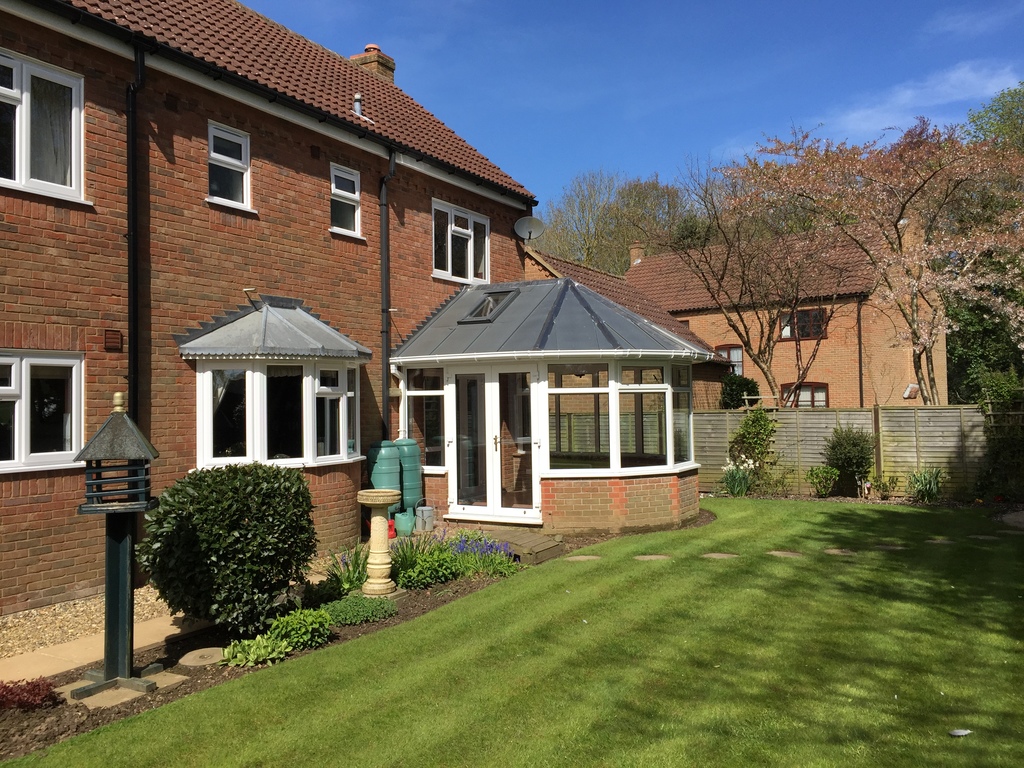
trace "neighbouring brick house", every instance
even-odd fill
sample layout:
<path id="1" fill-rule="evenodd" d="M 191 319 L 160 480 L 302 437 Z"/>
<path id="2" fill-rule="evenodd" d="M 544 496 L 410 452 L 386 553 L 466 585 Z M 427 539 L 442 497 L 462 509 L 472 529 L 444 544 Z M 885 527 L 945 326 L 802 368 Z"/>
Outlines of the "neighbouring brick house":
<path id="1" fill-rule="evenodd" d="M 796 344 L 803 343 L 806 349 L 821 337 L 821 346 L 791 404 L 800 407 L 868 407 L 874 405 L 920 405 L 910 345 L 898 332 L 906 326 L 897 311 L 876 298 L 874 276 L 857 252 L 835 254 L 834 261 L 846 264 L 841 285 L 832 284 L 808 289 L 794 317 L 782 312 L 771 331 L 778 337 L 772 369 L 785 397 L 797 379 Z M 670 253 L 645 256 L 635 248 L 625 280 L 703 339 L 707 339 L 719 354 L 730 360 L 732 371 L 757 381 L 762 396 L 772 394 L 761 371 L 754 365 L 704 286 L 692 275 L 679 257 Z M 947 403 L 945 341 L 943 337 L 935 347 L 936 375 L 940 405 Z M 830 313 L 834 298 L 835 310 L 828 322 L 822 321 Z"/>
<path id="2" fill-rule="evenodd" d="M 471 290 L 525 282 L 524 250 L 512 226 L 533 209 L 533 195 L 393 84 L 396 63 L 374 46 L 346 60 L 230 0 L 8 0 L 0 6 L 0 307 L 0 614 L 95 593 L 102 589 L 103 525 L 97 517 L 75 515 L 84 493 L 84 468 L 73 457 L 109 414 L 113 391 L 128 391 L 129 412 L 161 454 L 152 467 L 155 492 L 194 468 L 251 460 L 302 467 L 312 489 L 321 548 L 337 549 L 360 535 L 356 491 L 366 482 L 365 449 L 383 438 L 404 435 L 419 412 L 432 431 L 410 431 L 441 462 L 428 469 L 427 498 L 440 512 L 483 524 L 506 522 L 513 507 L 521 523 L 557 529 L 671 525 L 697 512 L 696 469 L 690 450 L 690 365 L 709 353 L 682 338 L 658 338 L 661 356 L 627 364 L 613 354 L 576 373 L 558 368 L 579 359 L 579 344 L 563 331 L 567 360 L 554 347 L 532 361 L 524 378 L 507 378 L 492 355 L 392 364 L 392 346 L 415 342 L 415 329 Z M 518 465 L 535 468 L 528 496 L 499 493 L 504 474 L 489 453 L 477 452 L 480 493 L 467 508 L 460 495 L 464 453 L 455 435 L 468 421 L 504 434 L 510 417 L 521 421 L 532 406 L 536 438 L 517 432 Z M 605 466 L 585 471 L 550 466 L 545 411 L 550 401 L 568 406 L 580 392 L 548 393 L 550 375 L 572 388 L 591 376 L 587 395 Z M 657 421 L 643 428 L 654 441 L 645 451 L 611 440 L 634 402 Z M 501 395 L 516 401 L 512 416 L 497 417 Z M 588 501 L 592 515 L 560 514 Z M 587 442 L 576 419 L 577 445 Z"/>

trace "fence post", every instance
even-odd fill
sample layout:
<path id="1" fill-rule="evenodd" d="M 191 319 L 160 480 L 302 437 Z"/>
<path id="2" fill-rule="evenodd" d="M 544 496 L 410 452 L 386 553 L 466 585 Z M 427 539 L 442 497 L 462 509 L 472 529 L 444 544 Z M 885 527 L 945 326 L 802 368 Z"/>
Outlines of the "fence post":
<path id="1" fill-rule="evenodd" d="M 879 478 L 884 479 L 883 451 L 881 425 L 881 418 L 880 405 L 876 402 L 872 408 L 872 429 L 875 442 L 875 473 Z"/>

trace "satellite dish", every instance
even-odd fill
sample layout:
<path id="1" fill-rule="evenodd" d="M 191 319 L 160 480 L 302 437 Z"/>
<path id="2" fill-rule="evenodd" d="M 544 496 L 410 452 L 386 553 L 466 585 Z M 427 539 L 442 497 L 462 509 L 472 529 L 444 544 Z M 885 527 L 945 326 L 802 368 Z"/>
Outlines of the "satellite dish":
<path id="1" fill-rule="evenodd" d="M 514 225 L 514 231 L 519 237 L 528 242 L 538 237 L 545 231 L 546 227 L 542 220 L 536 217 L 528 216 L 517 220 Z"/>

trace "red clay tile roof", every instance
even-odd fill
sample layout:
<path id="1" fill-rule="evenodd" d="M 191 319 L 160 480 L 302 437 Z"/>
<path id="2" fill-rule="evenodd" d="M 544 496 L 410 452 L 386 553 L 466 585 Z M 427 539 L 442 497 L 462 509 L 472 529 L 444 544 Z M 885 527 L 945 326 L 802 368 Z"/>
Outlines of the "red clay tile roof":
<path id="1" fill-rule="evenodd" d="M 643 257 L 630 266 L 625 276 L 626 281 L 644 295 L 659 303 L 668 311 L 674 313 L 691 312 L 717 308 L 714 300 L 701 281 L 693 276 L 685 262 L 675 252 Z M 816 275 L 809 275 L 804 286 L 804 298 L 810 300 L 832 296 L 837 289 L 839 296 L 856 296 L 870 293 L 874 285 L 873 272 L 863 253 L 849 243 L 830 247 L 826 262 L 839 270 L 824 269 Z M 842 285 L 835 284 L 835 274 L 842 274 Z"/>
<path id="2" fill-rule="evenodd" d="M 397 86 L 369 72 L 340 55 L 310 41 L 233 0 L 62 0 L 62 4 L 82 11 L 218 68 L 229 72 L 340 119 L 413 154 L 425 156 L 531 202 L 533 195 L 459 136 Z M 351 112 L 356 92 L 363 96 L 363 114 L 374 122 L 361 120 Z"/>
<path id="3" fill-rule="evenodd" d="M 714 352 L 714 347 L 691 331 L 651 298 L 630 284 L 622 277 L 584 266 L 578 262 L 570 261 L 539 252 L 528 246 L 527 251 L 537 260 L 540 265 L 553 272 L 553 277 L 568 277 L 631 311 L 709 352 Z"/>

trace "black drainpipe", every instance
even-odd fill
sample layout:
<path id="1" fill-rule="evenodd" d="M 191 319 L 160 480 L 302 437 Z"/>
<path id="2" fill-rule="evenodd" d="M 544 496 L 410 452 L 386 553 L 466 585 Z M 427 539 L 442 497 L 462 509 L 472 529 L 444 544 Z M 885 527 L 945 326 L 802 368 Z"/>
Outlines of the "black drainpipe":
<path id="1" fill-rule="evenodd" d="M 136 111 L 137 95 L 145 83 L 145 53 L 137 43 L 134 47 L 135 59 L 135 80 L 127 86 L 126 107 L 127 158 L 126 172 L 127 180 L 127 258 L 128 360 L 128 396 L 127 411 L 130 418 L 138 424 L 140 405 L 139 391 L 140 385 L 139 298 L 138 284 L 139 240 L 138 171 L 137 148 L 138 144 Z"/>
<path id="2" fill-rule="evenodd" d="M 860 407 L 864 408 L 864 371 L 862 315 L 863 299 L 859 298 L 857 304 L 857 329 L 858 351 L 858 369 L 859 399 Z"/>
<path id="3" fill-rule="evenodd" d="M 396 152 L 392 148 L 389 152 L 389 164 L 387 174 L 381 178 L 379 199 L 380 211 L 381 289 L 381 326 L 382 392 L 381 396 L 382 418 L 382 441 L 390 438 L 390 320 L 390 257 L 389 234 L 389 216 L 387 196 L 387 184 L 395 176 Z"/>

